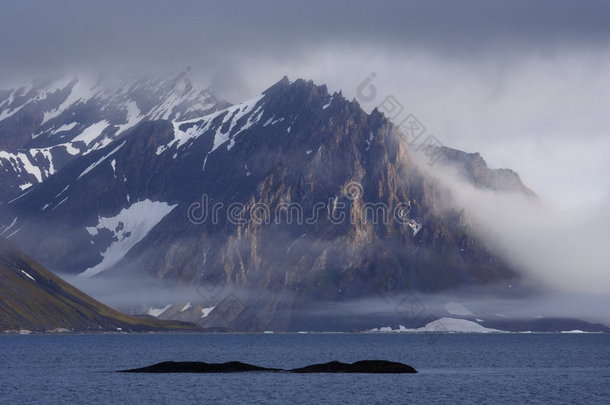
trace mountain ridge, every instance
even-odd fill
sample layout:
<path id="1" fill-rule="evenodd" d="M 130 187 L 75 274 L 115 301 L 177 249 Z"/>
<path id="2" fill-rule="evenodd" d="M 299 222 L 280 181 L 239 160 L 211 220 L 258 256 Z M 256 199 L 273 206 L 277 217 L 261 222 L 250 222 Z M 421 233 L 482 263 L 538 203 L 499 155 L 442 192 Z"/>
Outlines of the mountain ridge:
<path id="1" fill-rule="evenodd" d="M 20 192 L 48 178 L 73 159 L 103 147 L 140 122 L 153 119 L 186 119 L 227 106 L 227 102 L 216 100 L 209 91 L 196 89 L 184 71 L 172 78 L 143 76 L 119 80 L 103 77 L 67 77 L 57 80 L 38 81 L 0 93 L 0 167 L 0 179 L 6 187 L 0 192 L 0 202 L 10 200 Z"/>
<path id="2" fill-rule="evenodd" d="M 146 274 L 166 281 L 199 285 L 204 305 L 215 310 L 198 320 L 204 326 L 254 328 L 270 325 L 280 330 L 299 327 L 298 317 L 312 302 L 341 301 L 387 292 L 440 291 L 466 285 L 482 285 L 518 279 L 518 272 L 489 250 L 469 232 L 460 211 L 448 212 L 438 202 L 443 191 L 419 169 L 396 127 L 377 109 L 367 115 L 355 101 L 348 101 L 339 93 L 328 94 L 327 88 L 301 79 L 291 82 L 285 77 L 252 100 L 184 121 L 156 120 L 142 122 L 107 145 L 64 166 L 56 175 L 4 206 L 2 232 L 23 245 L 39 246 L 29 252 L 54 270 L 89 274 Z M 442 151 L 448 160 L 460 162 L 478 186 L 504 192 L 527 190 L 513 172 L 494 172 L 476 155 L 456 155 L 449 149 Z M 286 215 L 283 205 L 297 204 L 303 215 L 300 222 L 258 222 L 252 213 L 257 206 Z M 205 196 L 211 204 L 223 203 L 224 211 L 218 220 L 199 223 L 189 210 Z M 241 204 L 243 216 L 237 223 L 228 217 L 230 204 Z M 311 224 L 303 220 L 324 202 L 322 213 Z M 374 207 L 385 207 L 390 221 L 381 221 Z M 211 295 L 205 286 L 212 286 L 221 293 Z"/>
<path id="3" fill-rule="evenodd" d="M 194 331 L 198 329 L 192 324 L 128 316 L 108 307 L 85 294 L 22 254 L 12 243 L 0 237 L 0 288 L 2 292 L 0 299 L 0 333 L 24 331 L 33 332 L 113 332 L 122 331 L 126 332 L 147 331 Z"/>

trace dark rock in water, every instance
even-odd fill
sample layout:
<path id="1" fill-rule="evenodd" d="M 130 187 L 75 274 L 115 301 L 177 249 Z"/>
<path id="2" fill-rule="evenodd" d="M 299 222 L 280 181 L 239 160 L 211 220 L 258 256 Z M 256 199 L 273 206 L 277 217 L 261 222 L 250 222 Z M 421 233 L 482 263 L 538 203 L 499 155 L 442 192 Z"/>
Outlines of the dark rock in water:
<path id="1" fill-rule="evenodd" d="M 261 367 L 235 361 L 224 363 L 187 362 L 173 362 L 169 361 L 156 364 L 146 367 L 136 369 L 122 370 L 119 372 L 142 373 L 228 373 L 232 372 L 275 371 L 285 371 L 283 370 Z"/>
<path id="2" fill-rule="evenodd" d="M 316 364 L 301 368 L 290 370 L 290 372 L 297 373 L 416 373 L 417 371 L 412 367 L 402 363 L 379 360 L 365 360 L 349 364 L 336 361 L 320 364 Z"/>
<path id="3" fill-rule="evenodd" d="M 225 363 L 183 362 L 164 362 L 141 368 L 125 370 L 121 370 L 118 372 L 135 373 L 220 373 L 243 372 L 280 372 L 303 373 L 385 373 L 418 373 L 413 367 L 402 363 L 379 360 L 366 360 L 356 362 L 351 364 L 334 361 L 327 363 L 310 365 L 302 368 L 293 369 L 289 370 L 263 367 L 234 361 Z"/>

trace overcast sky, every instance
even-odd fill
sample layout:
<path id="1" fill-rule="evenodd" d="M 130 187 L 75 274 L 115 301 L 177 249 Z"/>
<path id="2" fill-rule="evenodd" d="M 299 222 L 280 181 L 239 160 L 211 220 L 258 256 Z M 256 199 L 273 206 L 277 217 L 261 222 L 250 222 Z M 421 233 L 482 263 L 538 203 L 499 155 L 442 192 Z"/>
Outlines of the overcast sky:
<path id="1" fill-rule="evenodd" d="M 353 98 L 360 82 L 374 71 L 378 98 L 362 106 L 369 110 L 391 94 L 445 145 L 482 153 L 491 166 L 515 168 L 529 186 L 544 197 L 564 206 L 610 203 L 610 113 L 610 2 L 594 1 L 337 1 L 264 2 L 127 1 L 17 1 L 0 2 L 0 79 L 2 83 L 53 73 L 155 71 L 177 71 L 191 65 L 193 78 L 211 86 L 217 94 L 235 103 L 253 96 L 283 76 L 309 78 Z"/>

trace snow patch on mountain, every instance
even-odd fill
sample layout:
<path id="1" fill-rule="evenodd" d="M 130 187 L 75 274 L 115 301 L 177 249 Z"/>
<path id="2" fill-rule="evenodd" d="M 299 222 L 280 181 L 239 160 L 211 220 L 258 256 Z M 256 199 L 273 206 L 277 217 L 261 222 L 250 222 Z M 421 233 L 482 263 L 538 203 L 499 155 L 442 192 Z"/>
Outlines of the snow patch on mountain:
<path id="1" fill-rule="evenodd" d="M 158 317 L 165 312 L 171 307 L 172 307 L 172 304 L 169 304 L 162 308 L 152 308 L 151 306 L 147 312 L 147 314 L 154 317 Z"/>
<path id="2" fill-rule="evenodd" d="M 252 119 L 252 116 L 233 136 L 231 133 L 240 119 L 250 113 L 257 104 L 265 95 L 259 95 L 259 96 L 240 104 L 230 107 L 225 110 L 227 112 L 221 124 L 218 125 L 214 137 L 214 145 L 210 153 L 216 150 L 220 146 L 230 140 L 229 149 L 234 145 L 236 135 L 240 133 L 241 131 L 250 127 L 257 121 Z M 223 131 L 224 126 L 230 122 L 229 130 Z M 260 109 L 263 106 L 259 106 Z"/>
<path id="3" fill-rule="evenodd" d="M 118 128 L 118 132 L 122 132 L 127 129 L 133 127 L 143 119 L 140 110 L 137 105 L 134 101 L 128 101 L 125 106 L 126 116 L 126 120 L 125 124 L 119 125 Z"/>
<path id="4" fill-rule="evenodd" d="M 215 308 L 215 306 L 211 306 L 213 307 L 205 307 L 201 309 L 202 314 L 200 318 L 204 318 L 208 316 Z"/>
<path id="5" fill-rule="evenodd" d="M 0 173 L 5 186 L 0 202 L 9 201 L 38 183 L 43 182 L 75 158 L 105 147 L 143 121 L 162 119 L 185 121 L 196 117 L 209 116 L 213 112 L 230 104 L 218 100 L 208 91 L 197 88 L 190 82 L 187 70 L 174 77 L 163 75 L 135 75 L 128 77 L 117 77 L 106 75 L 93 75 L 67 76 L 51 82 L 36 81 L 3 90 L 3 97 L 0 101 L 0 120 L 10 121 L 4 128 L 21 128 L 20 120 L 27 119 L 34 125 L 30 134 L 11 131 L 6 135 L 17 138 L 5 141 L 7 146 L 0 151 Z M 24 107 L 33 113 L 20 119 Z"/>
<path id="6" fill-rule="evenodd" d="M 100 232 L 104 230 L 112 232 L 112 243 L 101 254 L 103 258 L 101 262 L 80 274 L 86 277 L 90 277 L 100 273 L 118 262 L 134 246 L 148 234 L 152 228 L 156 225 L 177 206 L 163 202 L 147 200 L 143 200 L 135 203 L 128 207 L 123 209 L 115 217 L 98 217 L 98 222 L 95 226 L 85 228 L 93 238 Z"/>
<path id="7" fill-rule="evenodd" d="M 84 103 L 94 98 L 99 96 L 99 80 L 93 77 L 87 77 L 83 76 L 78 78 L 74 77 L 68 77 L 62 78 L 48 86 L 43 92 L 43 99 L 56 91 L 69 89 L 68 95 L 59 105 L 52 109 L 44 112 L 43 124 L 59 116 L 75 104 Z"/>
<path id="8" fill-rule="evenodd" d="M 57 147 L 65 147 L 67 153 L 74 156 L 79 154 L 81 150 L 75 147 L 70 143 L 68 142 L 69 143 L 59 144 L 58 143 Z"/>
<path id="9" fill-rule="evenodd" d="M 184 121 L 177 121 L 173 122 L 174 134 L 174 138 L 165 145 L 161 145 L 157 148 L 156 153 L 158 155 L 175 146 L 176 150 L 189 142 L 199 137 L 211 129 L 215 129 L 213 141 L 213 146 L 209 153 L 213 152 L 220 146 L 229 141 L 228 150 L 234 145 L 235 137 L 241 132 L 256 124 L 260 119 L 263 112 L 261 104 L 241 127 L 233 133 L 239 121 L 253 110 L 264 96 L 259 94 L 259 96 L 243 103 L 231 106 L 208 115 L 201 117 Z M 215 122 L 218 117 L 223 117 L 219 123 Z M 188 124 L 188 128 L 184 129 L 180 129 Z"/>
<path id="10" fill-rule="evenodd" d="M 422 225 L 420 220 L 414 219 L 410 219 L 407 221 L 407 225 L 411 228 L 413 232 L 413 236 L 416 236 L 418 232 L 422 229 Z"/>
<path id="11" fill-rule="evenodd" d="M 28 278 L 33 281 L 36 281 L 35 278 L 30 275 L 30 274 L 23 270 L 21 270 L 22 275 L 23 274 Z"/>
<path id="12" fill-rule="evenodd" d="M 111 151 L 103 156 L 94 163 L 84 170 L 77 178 L 77 180 L 81 178 L 92 170 L 96 167 L 102 162 L 115 153 L 127 142 L 125 141 L 124 140 L 121 144 L 116 147 Z"/>
<path id="13" fill-rule="evenodd" d="M 33 148 L 29 150 L 33 157 L 39 158 L 38 155 L 42 156 L 42 160 L 46 160 L 47 164 L 47 168 L 42 167 L 41 170 L 44 170 L 45 177 L 48 177 L 56 172 L 53 161 L 53 155 L 50 148 Z"/>
<path id="14" fill-rule="evenodd" d="M 6 168 L 6 163 L 10 164 L 14 172 L 30 174 L 36 178 L 37 182 L 41 182 L 43 177 L 43 173 L 39 167 L 32 163 L 31 158 L 28 154 L 20 152 L 14 153 L 9 152 L 5 151 L 0 151 L 0 165 Z"/>
<path id="15" fill-rule="evenodd" d="M 15 217 L 9 225 L 5 227 L 6 226 L 0 226 L 0 236 L 2 236 L 7 232 L 14 226 L 18 219 L 18 217 Z"/>
<path id="16" fill-rule="evenodd" d="M 72 143 L 82 141 L 88 146 L 96 139 L 101 135 L 103 130 L 107 128 L 110 124 L 110 122 L 106 120 L 102 120 L 89 126 L 82 131 L 79 135 L 72 139 Z"/>
<path id="17" fill-rule="evenodd" d="M 27 86 L 20 87 L 16 89 L 12 90 L 7 101 L 3 102 L 0 106 L 0 121 L 10 117 L 15 114 L 23 108 L 27 103 L 22 103 L 18 105 L 14 105 L 15 99 L 20 97 L 29 93 L 32 87 L 29 83 Z"/>
<path id="18" fill-rule="evenodd" d="M 69 131 L 75 128 L 78 124 L 77 122 L 71 122 L 73 123 L 65 124 L 61 125 L 59 128 L 55 129 L 50 133 L 53 134 L 53 135 L 58 133 L 63 132 Z"/>
<path id="19" fill-rule="evenodd" d="M 195 124 L 191 125 L 185 130 L 180 129 L 181 126 L 186 125 L 197 122 L 202 120 L 202 117 L 197 119 L 180 122 L 173 122 L 174 135 L 174 139 L 167 144 L 159 146 L 156 151 L 156 154 L 159 155 L 168 149 L 174 146 L 178 149 L 189 141 L 194 139 L 198 137 L 205 132 L 206 127 L 202 129 Z M 203 118 L 204 121 L 207 118 Z"/>

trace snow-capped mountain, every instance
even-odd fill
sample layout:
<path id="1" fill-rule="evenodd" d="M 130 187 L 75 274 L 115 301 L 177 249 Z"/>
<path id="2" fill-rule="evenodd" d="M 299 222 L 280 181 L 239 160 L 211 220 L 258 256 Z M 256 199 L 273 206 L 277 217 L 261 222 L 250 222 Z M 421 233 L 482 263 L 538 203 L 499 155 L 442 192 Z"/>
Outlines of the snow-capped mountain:
<path id="1" fill-rule="evenodd" d="M 3 205 L 0 231 L 49 268 L 89 276 L 143 272 L 160 279 L 200 286 L 202 302 L 192 308 L 210 308 L 203 318 L 197 310 L 196 319 L 205 326 L 279 330 L 296 329 L 321 321 L 308 312 L 313 303 L 338 302 L 407 291 L 436 292 L 462 286 L 499 282 L 517 277 L 517 271 L 493 254 L 470 231 L 461 212 L 446 210 L 440 203 L 443 189 L 417 166 L 399 130 L 377 109 L 367 115 L 355 101 L 348 101 L 339 93 L 329 94 L 325 86 L 285 78 L 251 100 L 231 106 L 208 103 L 195 110 L 185 101 L 169 109 L 161 102 L 138 106 L 137 119 L 129 120 L 128 98 L 119 97 L 123 120 L 111 120 L 111 107 L 101 108 L 61 141 L 75 148 L 83 144 L 91 146 L 64 163 L 56 172 Z M 528 192 L 514 172 L 490 170 L 480 156 L 438 147 L 442 160 L 460 165 L 475 185 L 503 192 Z M 50 145 L 38 139 L 55 139 L 54 125 L 65 125 L 72 113 L 70 109 L 48 120 L 47 136 L 32 134 L 27 146 Z M 83 136 L 82 130 L 102 121 L 106 127 L 96 136 Z"/>
<path id="2" fill-rule="evenodd" d="M 75 77 L 52 81 L 43 81 L 0 92 L 0 179 L 4 187 L 0 192 L 0 202 L 6 201 L 51 176 L 76 157 L 84 155 L 107 145 L 140 122 L 158 119 L 188 119 L 206 114 L 228 105 L 215 99 L 208 91 L 195 88 L 188 78 L 186 71 L 170 79 L 158 77 L 118 80 L 105 77 Z"/>

